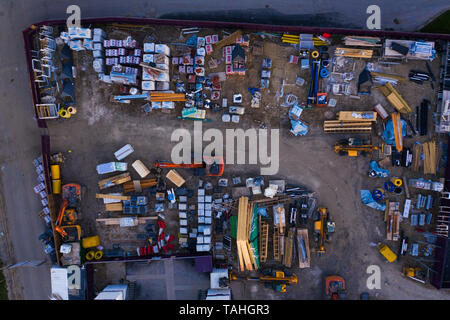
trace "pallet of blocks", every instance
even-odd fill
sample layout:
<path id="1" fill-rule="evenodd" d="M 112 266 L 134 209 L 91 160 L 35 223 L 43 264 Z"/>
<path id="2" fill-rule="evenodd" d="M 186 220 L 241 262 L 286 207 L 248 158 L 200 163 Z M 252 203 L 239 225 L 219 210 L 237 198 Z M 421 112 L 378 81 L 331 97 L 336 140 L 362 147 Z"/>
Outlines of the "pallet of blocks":
<path id="1" fill-rule="evenodd" d="M 299 268 L 309 268 L 310 266 L 310 251 L 308 233 L 308 229 L 298 229 L 297 232 L 298 255 L 299 259 Z"/>
<path id="2" fill-rule="evenodd" d="M 108 178 L 101 180 L 98 183 L 100 189 L 103 189 L 117 185 L 119 185 L 131 180 L 131 178 L 129 172 L 124 172 L 126 173 L 121 174 Z"/>
<path id="3" fill-rule="evenodd" d="M 408 104 L 407 103 L 392 85 L 389 82 L 384 86 L 377 87 L 383 94 L 386 98 L 400 113 L 404 113 L 404 114 L 412 112 L 412 111 Z"/>
<path id="4" fill-rule="evenodd" d="M 423 144 L 423 154 L 425 158 L 424 158 L 423 162 L 424 174 L 431 174 L 435 175 L 436 173 L 436 166 L 437 152 L 436 145 L 435 141 L 430 141 Z"/>
<path id="5" fill-rule="evenodd" d="M 372 129 L 372 121 L 351 121 L 329 120 L 324 120 L 324 132 L 327 133 L 371 133 Z"/>
<path id="6" fill-rule="evenodd" d="M 385 217 L 386 227 L 387 234 L 386 239 L 392 241 L 398 241 L 400 233 L 399 232 L 400 218 L 401 214 L 399 210 L 399 202 L 396 202 L 386 201 Z"/>
<path id="7" fill-rule="evenodd" d="M 239 197 L 238 214 L 237 239 L 236 237 L 238 256 L 240 270 L 243 271 L 247 270 L 251 271 L 259 268 L 259 257 L 257 257 L 257 252 L 255 252 L 254 247 L 250 243 L 250 235 L 252 231 L 252 221 L 254 217 L 254 207 L 253 203 L 249 203 L 248 197 Z M 256 240 L 257 243 L 257 237 Z"/>
<path id="8" fill-rule="evenodd" d="M 292 258 L 294 247 L 295 240 L 294 239 L 295 228 L 290 228 L 288 231 L 287 237 L 285 238 L 284 247 L 283 261 L 283 265 L 289 268 L 292 266 Z"/>

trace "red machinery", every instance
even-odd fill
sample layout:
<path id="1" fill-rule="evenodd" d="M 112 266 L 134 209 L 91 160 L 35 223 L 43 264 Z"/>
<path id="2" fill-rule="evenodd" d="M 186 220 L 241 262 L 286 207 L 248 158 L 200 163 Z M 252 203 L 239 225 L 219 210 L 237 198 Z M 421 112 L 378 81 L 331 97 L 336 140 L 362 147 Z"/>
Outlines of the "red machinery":
<path id="1" fill-rule="evenodd" d="M 346 298 L 346 290 L 345 281 L 342 277 L 335 275 L 333 276 L 329 276 L 325 278 L 326 285 L 325 292 L 326 290 L 326 295 L 330 297 L 330 299 L 335 300 L 341 300 Z"/>
<path id="2" fill-rule="evenodd" d="M 223 157 L 215 156 L 203 156 L 203 163 L 198 163 L 184 164 L 186 163 L 177 164 L 169 162 L 161 161 L 154 162 L 154 166 L 160 168 L 184 168 L 193 169 L 206 168 L 206 176 L 222 176 L 224 169 L 224 162 Z"/>

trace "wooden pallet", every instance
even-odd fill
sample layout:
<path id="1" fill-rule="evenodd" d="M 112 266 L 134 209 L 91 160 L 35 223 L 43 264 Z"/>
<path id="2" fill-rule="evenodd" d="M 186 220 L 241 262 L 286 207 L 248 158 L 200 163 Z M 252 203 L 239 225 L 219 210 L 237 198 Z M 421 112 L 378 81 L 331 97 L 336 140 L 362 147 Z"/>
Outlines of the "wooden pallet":
<path id="1" fill-rule="evenodd" d="M 308 233 L 308 229 L 298 229 L 297 232 L 298 255 L 299 259 L 299 268 L 309 268 L 310 266 L 310 251 Z M 302 258 L 300 244 L 302 238 L 305 244 L 306 253 L 306 257 L 305 261 L 302 261 Z"/>
<path id="2" fill-rule="evenodd" d="M 280 237 L 279 228 L 276 226 L 274 226 L 273 241 L 273 256 L 274 260 L 279 262 L 281 261 L 280 242 Z"/>
<path id="3" fill-rule="evenodd" d="M 126 196 L 110 194 L 96 194 L 96 198 L 101 199 L 107 199 L 124 200 L 131 200 L 131 198 L 130 196 Z"/>
<path id="4" fill-rule="evenodd" d="M 330 120 L 326 120 L 324 123 L 324 133 L 331 133 L 354 132 L 366 132 L 370 133 L 372 129 L 372 121 L 350 121 Z"/>
<path id="5" fill-rule="evenodd" d="M 105 204 L 105 211 L 123 211 L 123 203 L 121 202 L 117 203 L 113 203 Z"/>
<path id="6" fill-rule="evenodd" d="M 268 241 L 269 229 L 269 225 L 266 221 L 262 220 L 260 215 L 259 220 L 259 248 L 260 262 L 263 263 L 267 261 L 268 253 Z"/>
<path id="7" fill-rule="evenodd" d="M 166 178 L 168 179 L 178 187 L 181 187 L 185 182 L 185 180 L 180 176 L 176 170 L 172 169 L 167 173 Z"/>
<path id="8" fill-rule="evenodd" d="M 420 164 L 420 155 L 422 151 L 422 145 L 414 144 L 413 149 L 412 169 L 415 172 L 419 172 Z"/>

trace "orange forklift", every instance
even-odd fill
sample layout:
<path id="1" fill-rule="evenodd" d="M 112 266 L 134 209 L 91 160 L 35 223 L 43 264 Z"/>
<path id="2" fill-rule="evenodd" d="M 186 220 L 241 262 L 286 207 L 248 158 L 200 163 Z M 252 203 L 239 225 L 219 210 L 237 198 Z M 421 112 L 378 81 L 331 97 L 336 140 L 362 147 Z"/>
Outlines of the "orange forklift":
<path id="1" fill-rule="evenodd" d="M 327 208 L 320 207 L 316 213 L 314 223 L 314 240 L 318 243 L 318 247 L 316 252 L 320 255 L 326 253 L 325 246 L 325 242 L 331 241 L 331 237 L 335 230 L 335 223 L 330 219 L 330 215 Z"/>
<path id="2" fill-rule="evenodd" d="M 81 189 L 80 185 L 71 183 L 73 184 L 67 184 L 62 187 L 63 195 L 63 203 L 59 212 L 55 225 L 55 229 L 61 236 L 64 242 L 80 241 L 81 237 L 81 227 L 75 223 L 79 220 L 79 215 L 81 196 Z"/>

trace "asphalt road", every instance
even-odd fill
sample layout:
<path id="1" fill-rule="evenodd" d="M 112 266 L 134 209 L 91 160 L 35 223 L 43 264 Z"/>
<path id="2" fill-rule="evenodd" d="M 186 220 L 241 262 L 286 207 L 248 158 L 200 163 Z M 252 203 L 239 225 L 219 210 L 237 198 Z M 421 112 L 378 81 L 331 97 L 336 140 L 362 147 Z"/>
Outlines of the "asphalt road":
<path id="1" fill-rule="evenodd" d="M 378 4 L 381 9 L 382 28 L 413 31 L 444 10 L 449 8 L 448 1 L 438 0 L 424 2 L 419 0 L 375 1 L 360 0 L 338 1 L 311 0 L 305 1 L 282 0 L 276 1 L 239 0 L 219 1 L 215 0 L 203 1 L 160 0 L 156 1 L 123 0 L 95 1 L 37 0 L 33 1 L 19 0 L 2 0 L 0 4 L 0 44 L 0 53 L 2 64 L 0 82 L 1 115 L 0 120 L 0 166 L 2 201 L 1 213 L 3 217 L 0 236 L 3 254 L 9 251 L 12 256 L 5 260 L 6 264 L 32 259 L 45 259 L 41 243 L 36 239 L 45 228 L 37 213 L 41 208 L 38 196 L 31 190 L 36 183 L 33 161 L 40 153 L 40 131 L 37 127 L 33 118 L 32 103 L 25 61 L 21 31 L 32 23 L 48 19 L 60 19 L 66 17 L 66 7 L 71 4 L 77 4 L 81 7 L 82 17 L 116 16 L 189 18 L 225 20 L 244 19 L 249 22 L 258 22 L 277 23 L 281 22 L 312 25 L 319 23 L 323 26 L 350 26 L 364 29 L 367 16 L 366 9 L 369 4 Z M 10 296 L 17 299 L 47 299 L 50 292 L 49 264 L 36 268 L 18 268 L 13 272 L 6 272 L 9 277 L 13 276 L 16 289 Z M 396 17 L 400 24 L 393 22 Z"/>

